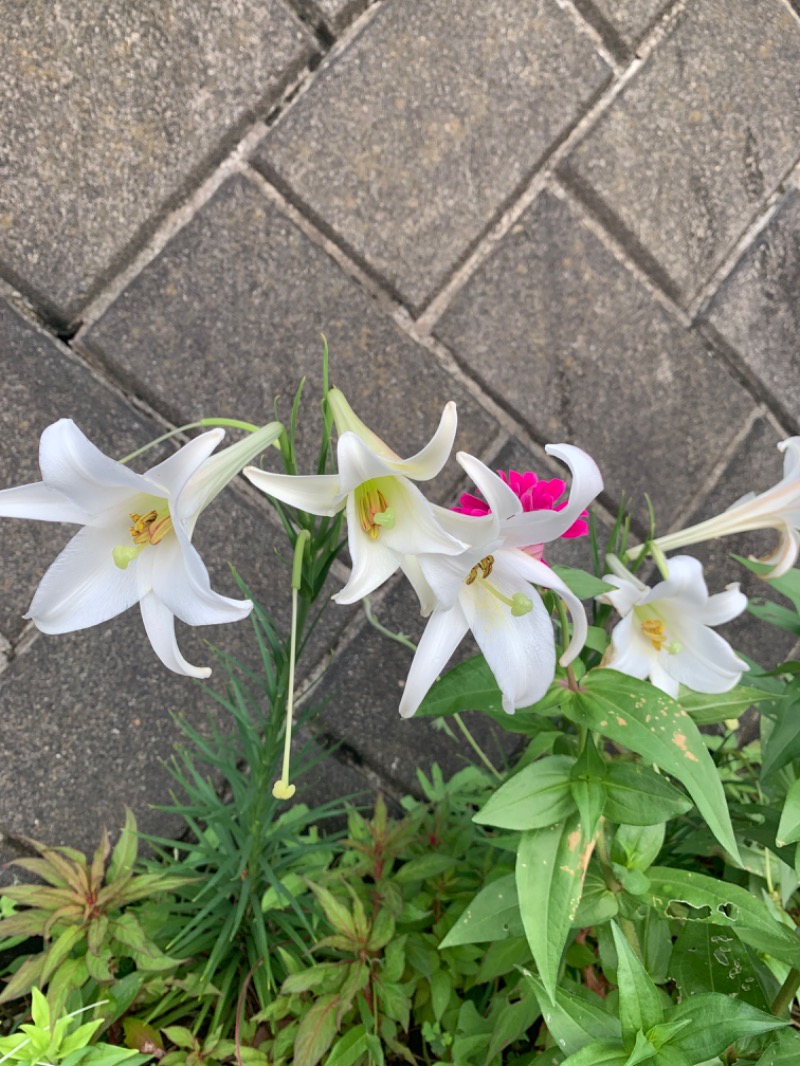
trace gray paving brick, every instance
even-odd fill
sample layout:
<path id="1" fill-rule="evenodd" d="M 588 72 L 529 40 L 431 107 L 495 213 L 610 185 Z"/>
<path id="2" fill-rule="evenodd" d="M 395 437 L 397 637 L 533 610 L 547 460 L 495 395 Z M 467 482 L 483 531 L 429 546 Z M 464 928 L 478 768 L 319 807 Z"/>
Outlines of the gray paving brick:
<path id="1" fill-rule="evenodd" d="M 467 393 L 455 386 L 426 350 L 414 344 L 339 267 L 291 223 L 245 178 L 228 181 L 197 217 L 179 233 L 79 342 L 100 356 L 178 424 L 211 414 L 262 421 L 270 417 L 276 395 L 281 396 L 281 412 L 286 418 L 296 381 L 309 376 L 301 424 L 302 470 L 310 470 L 318 436 L 317 419 L 323 332 L 329 340 L 331 382 L 342 387 L 357 413 L 401 455 L 412 455 L 430 438 L 447 399 L 457 400 L 461 418 L 457 446 L 479 453 L 495 431 L 492 422 Z M 449 475 L 451 485 L 459 469 L 451 460 Z"/>
<path id="2" fill-rule="evenodd" d="M 313 52 L 312 37 L 281 0 L 239 0 L 163 3 L 158 0 L 111 6 L 99 0 L 67 0 L 58 4 L 0 0 L 0 23 L 4 28 L 4 58 L 0 75 L 0 107 L 5 115 L 2 157 L 4 198 L 0 218 L 0 270 L 61 322 L 71 320 L 119 258 L 152 227 L 154 218 L 262 111 Z"/>
<path id="3" fill-rule="evenodd" d="M 753 402 L 714 355 L 707 353 L 695 337 L 680 326 L 578 218 L 565 201 L 544 192 L 505 237 L 498 249 L 461 291 L 435 330 L 460 360 L 543 441 L 568 441 L 582 446 L 595 458 L 604 474 L 607 493 L 615 501 L 624 493 L 637 513 L 645 514 L 643 493 L 649 493 L 662 522 L 683 509 L 750 410 Z"/>
<path id="4" fill-rule="evenodd" d="M 609 78 L 609 70 L 592 45 L 554 0 L 520 4 L 513 0 L 430 0 L 418 4 L 387 3 L 353 43 L 275 125 L 255 157 L 258 165 L 416 309 L 424 303 L 549 151 L 561 139 Z"/>
<path id="5" fill-rule="evenodd" d="M 315 25 L 320 21 L 327 31 L 333 34 L 339 33 L 361 12 L 367 7 L 370 0 L 296 0 L 299 10 Z"/>
<path id="6" fill-rule="evenodd" d="M 659 17 L 673 4 L 675 0 L 575 0 L 576 6 L 584 16 L 600 33 L 608 46 L 621 59 L 628 59 L 634 51 L 638 43 Z"/>
<path id="7" fill-rule="evenodd" d="M 792 190 L 786 196 L 779 209 L 724 283 L 709 306 L 706 317 L 716 330 L 733 348 L 761 385 L 770 404 L 781 411 L 786 419 L 797 428 L 800 418 L 800 191 Z"/>
<path id="8" fill-rule="evenodd" d="M 334 660 L 325 678 L 325 692 L 331 699 L 322 709 L 314 728 L 324 729 L 330 743 L 343 741 L 368 768 L 378 773 L 395 795 L 420 792 L 416 774 L 418 767 L 427 774 L 435 761 L 448 777 L 476 757 L 460 733 L 450 722 L 455 738 L 449 736 L 432 720 L 421 718 L 401 719 L 398 709 L 404 683 L 413 657 L 411 651 L 366 624 L 346 650 Z M 415 596 L 406 582 L 401 580 L 374 609 L 379 623 L 417 642 L 425 625 Z M 500 730 L 487 717 L 476 712 L 465 712 L 464 718 L 476 739 L 490 759 L 499 767 L 518 739 Z M 478 649 L 468 633 L 451 660 L 451 665 L 476 654 Z"/>
<path id="9" fill-rule="evenodd" d="M 606 113 L 566 161 L 562 173 L 676 298 L 688 301 L 723 259 L 800 156 L 800 95 L 797 91 L 797 72 L 800 66 L 800 23 L 781 0 L 706 0 L 689 4 L 672 30 Z"/>

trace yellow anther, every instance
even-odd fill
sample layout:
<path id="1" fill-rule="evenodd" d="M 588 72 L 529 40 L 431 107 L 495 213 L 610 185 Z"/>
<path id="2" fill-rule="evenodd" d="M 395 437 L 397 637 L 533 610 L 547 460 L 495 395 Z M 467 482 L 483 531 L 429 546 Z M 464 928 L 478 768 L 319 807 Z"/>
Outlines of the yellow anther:
<path id="1" fill-rule="evenodd" d="M 133 523 L 129 528 L 130 535 L 135 544 L 143 546 L 149 544 L 157 544 L 173 529 L 171 517 L 168 511 L 160 516 L 156 510 L 152 510 L 143 516 L 132 512 L 130 516 Z"/>
<path id="2" fill-rule="evenodd" d="M 647 619 L 642 622 L 642 630 L 645 635 L 650 641 L 656 651 L 661 651 L 668 639 L 665 629 L 663 621 L 656 619 Z"/>
<path id="3" fill-rule="evenodd" d="M 468 585 L 470 585 L 477 579 L 479 571 L 483 579 L 488 578 L 492 572 L 495 561 L 493 555 L 487 555 L 475 566 L 470 570 L 465 582 Z"/>
<path id="4" fill-rule="evenodd" d="M 357 489 L 357 505 L 359 521 L 363 530 L 373 541 L 378 538 L 381 527 L 392 528 L 395 522 L 395 516 L 393 511 L 388 505 L 384 494 L 375 486 L 374 482 L 366 482 Z"/>

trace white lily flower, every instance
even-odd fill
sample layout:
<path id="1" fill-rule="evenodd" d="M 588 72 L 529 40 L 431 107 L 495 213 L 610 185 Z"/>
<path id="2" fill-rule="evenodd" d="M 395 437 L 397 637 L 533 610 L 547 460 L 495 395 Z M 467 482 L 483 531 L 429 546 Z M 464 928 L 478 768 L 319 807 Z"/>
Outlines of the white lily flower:
<path id="1" fill-rule="evenodd" d="M 212 591 L 208 573 L 191 540 L 198 515 L 242 468 L 281 434 L 280 423 L 271 423 L 215 456 L 210 455 L 224 437 L 224 430 L 212 428 L 142 475 L 103 454 L 69 419 L 62 419 L 43 430 L 39 453 L 42 481 L 0 491 L 0 516 L 83 525 L 45 574 L 26 614 L 43 633 L 56 634 L 88 628 L 116 616 L 138 602 L 148 637 L 161 662 L 175 672 L 199 678 L 208 677 L 211 669 L 189 665 L 178 650 L 174 624 L 175 616 L 191 625 L 206 625 L 241 620 L 251 612 L 252 601 L 230 599 Z"/>
<path id="2" fill-rule="evenodd" d="M 573 634 L 560 663 L 565 666 L 577 656 L 587 636 L 587 621 L 581 602 L 547 565 L 524 550 L 528 545 L 540 546 L 563 535 L 602 489 L 602 479 L 596 464 L 586 453 L 571 445 L 553 445 L 545 449 L 568 464 L 573 476 L 570 498 L 564 509 L 525 513 L 519 497 L 505 482 L 474 457 L 461 453 L 456 457 L 482 493 L 491 510 L 484 518 L 436 509 L 443 526 L 471 546 L 457 557 L 428 553 L 418 555 L 418 564 L 437 601 L 420 641 L 405 686 L 399 712 L 406 718 L 413 714 L 467 631 L 471 630 L 501 690 L 504 710 L 508 713 L 537 702 L 546 692 L 554 677 L 556 661 L 555 640 L 550 617 L 534 585 L 551 589 L 565 601 L 573 620 Z"/>
<path id="3" fill-rule="evenodd" d="M 762 529 L 774 528 L 779 533 L 779 542 L 774 551 L 759 561 L 773 565 L 767 578 L 778 578 L 793 567 L 800 552 L 800 436 L 796 436 L 779 443 L 778 448 L 785 453 L 783 477 L 773 487 L 758 495 L 752 492 L 744 496 L 720 515 L 685 529 L 655 539 L 654 544 L 665 552 L 715 538 Z M 630 558 L 635 553 L 635 549 L 627 553 Z"/>
<path id="4" fill-rule="evenodd" d="M 601 594 L 597 600 L 611 605 L 623 616 L 612 632 L 610 646 L 602 665 L 640 679 L 649 678 L 653 684 L 673 698 L 677 698 L 680 684 L 701 693 L 723 693 L 735 688 L 747 666 L 723 638 L 709 628 L 731 620 L 746 609 L 747 598 L 739 589 L 738 583 L 728 585 L 724 592 L 709 596 L 701 563 L 690 556 L 675 556 L 667 561 L 669 578 L 652 588 L 645 585 L 611 556 L 608 561 L 614 572 L 604 576 L 604 581 L 617 586 L 617 591 Z"/>
<path id="5" fill-rule="evenodd" d="M 252 483 L 272 497 L 313 514 L 332 516 L 345 509 L 352 569 L 347 585 L 333 597 L 340 604 L 355 603 L 371 593 L 402 567 L 426 605 L 426 591 L 412 557 L 422 552 L 460 553 L 466 545 L 440 527 L 432 506 L 412 482 L 430 480 L 440 472 L 449 457 L 456 431 L 456 410 L 454 402 L 447 403 L 433 439 L 416 455 L 404 461 L 356 417 L 340 390 L 331 389 L 327 395 L 338 431 L 337 474 L 295 476 L 266 472 L 250 466 L 243 471 Z"/>

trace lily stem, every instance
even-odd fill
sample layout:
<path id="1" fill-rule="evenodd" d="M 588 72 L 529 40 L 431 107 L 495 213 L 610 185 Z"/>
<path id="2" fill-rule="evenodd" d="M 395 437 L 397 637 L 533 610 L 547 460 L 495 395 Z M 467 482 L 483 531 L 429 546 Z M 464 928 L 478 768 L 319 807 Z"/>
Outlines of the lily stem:
<path id="1" fill-rule="evenodd" d="M 464 722 L 460 714 L 456 712 L 453 716 L 454 720 L 469 744 L 483 763 L 488 769 L 497 779 L 502 781 L 503 777 L 490 760 L 481 748 Z"/>
<path id="2" fill-rule="evenodd" d="M 793 968 L 790 971 L 775 998 L 771 1007 L 771 1013 L 777 1017 L 781 1017 L 790 1011 L 791 1005 L 797 992 L 800 987 L 800 970 Z"/>
<path id="3" fill-rule="evenodd" d="M 206 418 L 177 428 L 159 437 L 119 460 L 120 463 L 125 464 L 157 445 L 185 431 L 196 428 L 233 428 L 242 430 L 250 433 L 257 432 L 261 428 L 250 423 L 234 419 L 222 418 Z"/>

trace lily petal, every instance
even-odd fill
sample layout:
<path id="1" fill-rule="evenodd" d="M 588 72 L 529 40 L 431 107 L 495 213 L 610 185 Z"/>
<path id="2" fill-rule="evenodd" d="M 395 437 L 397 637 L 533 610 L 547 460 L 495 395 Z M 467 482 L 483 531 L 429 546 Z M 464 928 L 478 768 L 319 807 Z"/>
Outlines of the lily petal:
<path id="1" fill-rule="evenodd" d="M 421 638 L 407 677 L 399 708 L 401 716 L 408 718 L 414 714 L 430 688 L 450 658 L 469 628 L 466 617 L 457 603 L 451 610 L 436 610 L 431 616 Z"/>
<path id="2" fill-rule="evenodd" d="M 78 524 L 84 525 L 92 518 L 91 514 L 63 496 L 60 492 L 41 482 L 37 482 L 0 490 L 0 516 L 6 517 Z"/>
<path id="3" fill-rule="evenodd" d="M 565 602 L 573 623 L 573 633 L 568 645 L 558 661 L 564 667 L 574 660 L 584 646 L 588 633 L 588 625 L 584 608 L 580 600 L 555 573 L 552 569 L 542 562 L 533 558 L 522 552 L 514 552 L 515 556 L 520 555 L 520 559 L 515 559 L 514 567 L 517 572 L 525 575 L 530 582 L 552 590 Z"/>
<path id="4" fill-rule="evenodd" d="M 146 477 L 150 483 L 159 487 L 163 495 L 177 499 L 191 478 L 208 459 L 220 442 L 224 439 L 225 431 L 220 428 L 215 428 L 193 438 L 163 461 L 147 471 Z"/>
<path id="5" fill-rule="evenodd" d="M 147 635 L 154 650 L 161 661 L 167 668 L 177 673 L 201 679 L 207 678 L 211 673 L 210 667 L 196 667 L 190 664 L 179 651 L 175 634 L 175 617 L 166 605 L 161 602 L 155 593 L 151 592 L 144 596 L 140 602 L 141 613 Z"/>
<path id="6" fill-rule="evenodd" d="M 171 612 L 183 622 L 193 626 L 220 624 L 242 620 L 249 615 L 253 607 L 252 601 L 228 598 L 213 591 L 207 570 L 199 554 L 183 532 L 176 527 L 176 536 L 164 540 L 156 549 L 140 559 L 139 575 L 140 591 L 143 596 L 152 590 Z"/>
<path id="7" fill-rule="evenodd" d="M 31 619 L 42 632 L 50 634 L 65 633 L 90 627 L 111 619 L 135 604 L 139 596 L 134 569 L 121 570 L 114 564 L 112 553 L 115 546 L 128 536 L 126 527 L 121 523 L 117 526 L 85 527 L 76 534 L 48 569 L 38 587 L 26 617 Z"/>
<path id="8" fill-rule="evenodd" d="M 499 521 L 503 522 L 515 515 L 523 514 L 523 506 L 517 494 L 497 475 L 478 459 L 464 452 L 458 452 L 456 459 L 483 495 L 491 511 Z"/>
<path id="9" fill-rule="evenodd" d="M 282 502 L 313 514 L 332 517 L 345 506 L 339 475 L 288 475 L 264 471 L 252 466 L 246 466 L 243 471 L 244 476 L 263 492 Z"/>
<path id="10" fill-rule="evenodd" d="M 436 431 L 427 445 L 413 456 L 398 463 L 390 463 L 395 469 L 396 473 L 417 481 L 427 481 L 438 475 L 446 464 L 453 447 L 457 426 L 456 404 L 451 401 L 446 404 Z"/>
<path id="11" fill-rule="evenodd" d="M 338 604 L 351 604 L 359 601 L 374 591 L 394 574 L 400 565 L 401 558 L 380 539 L 371 542 L 364 534 L 360 526 L 354 498 L 351 493 L 346 502 L 347 513 L 348 543 L 352 566 L 351 575 L 345 586 L 332 597 Z"/>
<path id="12" fill-rule="evenodd" d="M 566 463 L 572 473 L 572 483 L 567 504 L 561 510 L 525 512 L 509 519 L 505 535 L 506 543 L 510 546 L 546 543 L 562 536 L 603 489 L 603 479 L 598 467 L 592 458 L 580 448 L 566 444 L 546 445 L 545 451 Z"/>
<path id="13" fill-rule="evenodd" d="M 61 493 L 79 507 L 90 514 L 98 514 L 112 509 L 134 493 L 151 493 L 152 489 L 145 478 L 105 455 L 82 433 L 72 420 L 62 419 L 44 429 L 40 440 L 39 459 L 44 483 Z"/>

